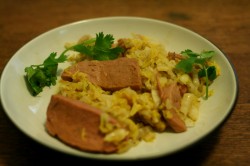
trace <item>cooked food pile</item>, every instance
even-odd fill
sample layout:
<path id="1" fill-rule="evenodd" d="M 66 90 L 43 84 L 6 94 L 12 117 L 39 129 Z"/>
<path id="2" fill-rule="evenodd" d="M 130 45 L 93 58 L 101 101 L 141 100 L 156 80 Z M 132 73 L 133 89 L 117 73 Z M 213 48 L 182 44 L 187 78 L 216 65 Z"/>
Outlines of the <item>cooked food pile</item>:
<path id="1" fill-rule="evenodd" d="M 200 100 L 208 98 L 213 93 L 208 88 L 220 73 L 219 66 L 213 61 L 214 51 L 203 51 L 200 53 L 196 53 L 188 49 L 179 53 L 166 51 L 164 46 L 142 35 L 134 34 L 129 38 L 121 38 L 114 44 L 114 39 L 110 36 L 99 33 L 95 38 L 86 35 L 76 43 L 70 43 L 66 45 L 66 50 L 62 53 L 58 59 L 63 58 L 68 54 L 67 59 L 71 64 L 68 68 L 64 69 L 58 82 L 59 86 L 58 93 L 52 96 L 47 110 L 46 128 L 49 134 L 57 138 L 68 145 L 83 151 L 98 153 L 124 153 L 142 141 L 150 142 L 155 140 L 156 133 L 169 132 L 174 132 L 179 133 L 187 131 L 189 127 L 193 127 L 198 119 L 199 115 Z"/>

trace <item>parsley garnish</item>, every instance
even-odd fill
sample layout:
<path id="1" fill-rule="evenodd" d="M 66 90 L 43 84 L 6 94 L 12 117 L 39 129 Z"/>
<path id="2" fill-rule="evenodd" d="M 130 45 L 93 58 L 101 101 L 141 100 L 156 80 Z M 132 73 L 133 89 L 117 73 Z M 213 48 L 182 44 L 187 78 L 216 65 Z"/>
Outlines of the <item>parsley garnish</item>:
<path id="1" fill-rule="evenodd" d="M 42 91 L 45 86 L 49 87 L 56 84 L 58 63 L 62 63 L 66 61 L 67 59 L 66 52 L 70 50 L 80 52 L 78 53 L 84 54 L 95 60 L 109 60 L 116 59 L 123 50 L 121 47 L 112 47 L 113 42 L 114 44 L 114 39 L 112 35 L 108 34 L 109 35 L 104 35 L 103 32 L 99 32 L 101 33 L 96 34 L 96 38 L 92 38 L 83 42 L 84 43 L 77 44 L 71 47 L 64 50 L 58 58 L 56 58 L 57 53 L 52 52 L 46 60 L 42 63 L 44 64 L 36 65 L 31 65 L 30 67 L 26 67 L 25 70 L 26 73 L 25 78 L 27 85 L 28 88 L 33 96 L 39 95 L 38 94 Z"/>
<path id="2" fill-rule="evenodd" d="M 194 66 L 195 65 L 199 67 L 200 66 L 198 73 L 199 78 L 205 77 L 206 89 L 206 93 L 204 99 L 207 99 L 208 97 L 208 93 L 209 81 L 213 81 L 217 76 L 216 74 L 216 70 L 215 66 L 209 66 L 207 62 L 210 59 L 215 55 L 215 52 L 213 51 L 202 51 L 200 54 L 196 53 L 189 49 L 186 50 L 181 52 L 182 55 L 187 58 L 180 61 L 176 66 L 177 69 L 181 70 L 186 73 L 190 73 L 193 70 Z"/>

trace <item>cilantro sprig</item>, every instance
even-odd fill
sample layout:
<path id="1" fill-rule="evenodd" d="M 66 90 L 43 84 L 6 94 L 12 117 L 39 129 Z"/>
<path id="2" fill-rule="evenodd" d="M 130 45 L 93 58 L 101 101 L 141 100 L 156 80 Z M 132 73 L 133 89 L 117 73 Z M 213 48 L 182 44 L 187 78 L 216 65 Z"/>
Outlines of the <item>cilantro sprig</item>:
<path id="1" fill-rule="evenodd" d="M 49 87 L 56 84 L 57 76 L 58 63 L 62 63 L 66 61 L 67 57 L 66 53 L 71 50 L 74 51 L 84 54 L 95 60 L 109 60 L 116 59 L 123 50 L 121 47 L 112 47 L 114 40 L 113 36 L 110 34 L 105 35 L 101 32 L 95 35 L 97 36 L 88 40 L 85 40 L 83 43 L 77 44 L 71 47 L 66 49 L 62 52 L 58 58 L 56 58 L 57 54 L 57 53 L 53 52 L 46 58 L 42 64 L 38 65 L 32 65 L 28 67 L 25 68 L 26 75 L 25 76 L 26 83 L 29 90 L 33 96 L 37 96 L 40 92 L 42 92 L 44 87 L 48 86 Z"/>
<path id="2" fill-rule="evenodd" d="M 200 54 L 192 51 L 193 50 L 187 49 L 186 50 L 181 52 L 181 56 L 182 55 L 186 58 L 182 60 L 176 65 L 177 70 L 178 69 L 181 70 L 186 73 L 191 73 L 194 67 L 195 66 L 199 67 L 200 66 L 198 73 L 199 78 L 205 77 L 206 90 L 206 93 L 204 99 L 207 99 L 208 97 L 208 88 L 210 84 L 217 76 L 216 72 L 216 68 L 215 66 L 211 66 L 207 63 L 215 54 L 215 52 L 213 51 L 202 51 Z"/>
<path id="3" fill-rule="evenodd" d="M 112 47 L 112 45 L 114 42 L 114 37 L 110 34 L 104 35 L 103 32 L 101 32 L 95 35 L 97 36 L 88 40 L 85 40 L 83 43 L 77 44 L 73 46 L 66 49 L 62 54 L 64 54 L 70 50 L 75 51 L 88 56 L 92 59 L 97 60 L 101 60 L 99 61 L 106 60 L 111 60 L 116 59 L 119 55 L 119 54 L 123 52 L 123 49 L 120 47 Z"/>
<path id="4" fill-rule="evenodd" d="M 46 86 L 51 87 L 49 86 L 54 85 L 56 84 L 57 74 L 58 63 L 63 63 L 68 58 L 64 55 L 60 55 L 57 59 L 56 57 L 57 53 L 53 52 L 44 60 L 43 64 L 37 65 L 32 65 L 28 67 L 25 68 L 26 75 L 25 76 L 26 82 L 29 90 L 33 96 L 35 96 L 42 92 L 43 88 Z"/>

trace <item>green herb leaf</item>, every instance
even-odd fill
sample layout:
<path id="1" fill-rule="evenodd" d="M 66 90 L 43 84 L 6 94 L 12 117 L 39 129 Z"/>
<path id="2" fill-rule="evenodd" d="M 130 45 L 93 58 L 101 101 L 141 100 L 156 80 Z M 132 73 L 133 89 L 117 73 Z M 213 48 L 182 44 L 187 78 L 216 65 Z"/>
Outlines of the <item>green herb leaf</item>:
<path id="1" fill-rule="evenodd" d="M 202 53 L 201 51 L 200 57 L 204 59 L 208 59 L 214 56 L 215 52 L 213 51 L 203 51 Z"/>
<path id="2" fill-rule="evenodd" d="M 185 59 L 179 62 L 176 66 L 176 68 L 185 72 L 185 73 L 189 73 L 191 72 L 193 68 L 193 64 L 194 64 L 197 58 L 193 57 L 192 57 Z"/>
<path id="3" fill-rule="evenodd" d="M 207 71 L 208 79 L 211 81 L 215 80 L 217 76 L 216 71 L 216 70 L 215 66 L 209 66 L 209 67 L 205 69 L 201 69 L 198 73 L 198 75 L 201 79 L 201 77 L 205 77 L 206 76 L 205 71 L 206 69 Z"/>
<path id="4" fill-rule="evenodd" d="M 185 49 L 187 50 L 181 51 L 182 56 L 183 55 L 189 57 L 197 57 L 200 55 L 196 53 L 189 49 Z"/>
<path id="5" fill-rule="evenodd" d="M 46 86 L 50 87 L 51 85 L 55 85 L 56 83 L 57 77 L 56 73 L 57 74 L 58 63 L 62 63 L 62 62 L 66 61 L 67 57 L 64 55 L 62 55 L 58 58 L 56 58 L 56 53 L 52 53 L 44 60 L 43 64 L 37 65 L 31 65 L 30 67 L 26 67 L 25 70 L 26 73 L 25 78 L 28 88 L 32 95 L 35 96 L 42 92 L 43 88 Z"/>
<path id="6" fill-rule="evenodd" d="M 189 73 L 193 71 L 194 65 L 199 65 L 201 66 L 199 71 L 198 74 L 199 77 L 205 77 L 206 83 L 206 92 L 205 99 L 209 98 L 208 97 L 208 91 L 209 81 L 213 81 L 217 76 L 216 74 L 216 70 L 215 66 L 209 66 L 207 65 L 207 61 L 214 56 L 215 52 L 213 51 L 204 51 L 199 54 L 192 51 L 193 50 L 187 49 L 186 50 L 181 52 L 182 55 L 186 58 L 182 60 L 176 65 L 176 69 L 181 70 L 186 73 Z"/>
<path id="7" fill-rule="evenodd" d="M 67 56 L 66 55 L 62 55 L 57 58 L 56 57 L 57 53 L 54 52 L 50 54 L 49 57 L 44 60 L 43 65 L 48 65 L 61 63 L 66 61 L 67 60 Z"/>

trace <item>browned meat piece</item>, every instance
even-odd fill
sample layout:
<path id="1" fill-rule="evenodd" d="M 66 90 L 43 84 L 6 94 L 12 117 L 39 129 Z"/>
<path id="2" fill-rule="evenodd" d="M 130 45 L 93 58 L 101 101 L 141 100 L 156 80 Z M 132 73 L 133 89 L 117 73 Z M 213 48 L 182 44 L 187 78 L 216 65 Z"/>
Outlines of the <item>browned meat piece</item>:
<path id="1" fill-rule="evenodd" d="M 72 81 L 72 76 L 76 71 L 82 72 L 87 74 L 90 81 L 95 84 L 101 87 L 105 90 L 109 90 L 112 91 L 121 89 L 126 87 L 130 87 L 135 90 L 137 90 L 141 89 L 142 84 L 140 75 L 140 71 L 137 60 L 133 58 L 129 58 L 124 57 L 113 60 L 103 61 L 84 61 L 80 62 L 75 65 L 68 68 L 62 73 L 61 78 L 64 80 Z"/>
<path id="2" fill-rule="evenodd" d="M 100 119 L 101 111 L 89 105 L 76 100 L 71 99 L 64 97 L 60 95 L 53 95 L 49 104 L 47 111 L 47 115 L 46 128 L 49 134 L 58 138 L 63 142 L 71 146 L 85 151 L 105 153 L 111 153 L 117 151 L 117 147 L 110 143 L 104 142 L 104 135 L 99 131 Z M 110 122 L 114 123 L 118 123 L 116 120 L 110 117 Z"/>
<path id="3" fill-rule="evenodd" d="M 187 94 L 188 89 L 187 85 L 182 84 L 178 84 L 180 91 L 181 96 L 183 96 L 186 92 Z"/>
<path id="4" fill-rule="evenodd" d="M 172 106 L 172 108 L 164 110 L 163 111 L 163 115 L 166 120 L 171 128 L 176 132 L 183 132 L 187 130 L 187 128 L 184 121 L 182 120 L 176 111 L 176 110 L 180 109 L 181 105 L 182 96 L 187 90 L 186 86 L 184 85 L 179 85 L 175 82 L 176 83 L 172 83 L 162 86 L 160 84 L 159 79 L 159 75 L 157 75 L 157 86 L 159 91 L 159 95 L 162 103 L 166 101 L 168 99 Z"/>
<path id="5" fill-rule="evenodd" d="M 171 128 L 176 132 L 183 132 L 187 130 L 187 128 L 184 121 L 182 120 L 174 109 L 171 109 L 167 110 L 163 110 L 163 115 L 166 120 Z"/>
<path id="6" fill-rule="evenodd" d="M 174 52 L 168 52 L 168 58 L 171 60 L 180 60 L 185 59 L 185 56 L 182 55 Z"/>
<path id="7" fill-rule="evenodd" d="M 181 101 L 182 95 L 181 97 L 180 87 L 176 84 L 178 83 L 173 83 L 166 85 L 162 87 L 158 84 L 158 88 L 160 97 L 162 102 L 165 102 L 168 98 L 169 100 L 176 109 L 179 109 L 181 105 Z"/>

